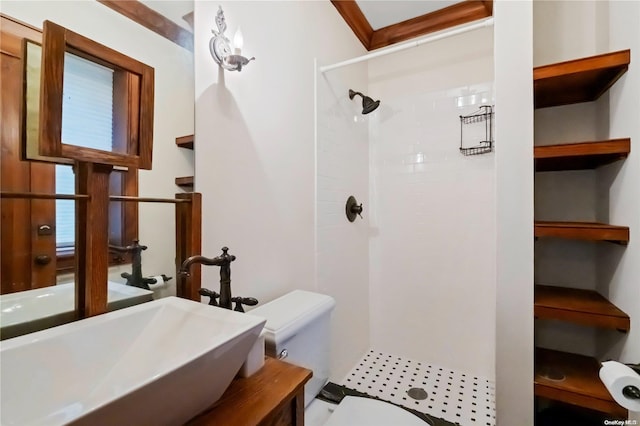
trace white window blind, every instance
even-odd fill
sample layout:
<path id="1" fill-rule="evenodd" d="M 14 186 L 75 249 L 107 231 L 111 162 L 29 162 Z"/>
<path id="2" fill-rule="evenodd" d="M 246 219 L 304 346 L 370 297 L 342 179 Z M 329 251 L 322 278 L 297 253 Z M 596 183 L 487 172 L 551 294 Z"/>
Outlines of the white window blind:
<path id="1" fill-rule="evenodd" d="M 113 142 L 112 132 L 113 126 L 113 70 L 66 52 L 63 84 L 62 139 L 63 143 L 73 145 L 111 151 Z M 59 248 L 74 246 L 75 237 L 75 202 L 71 200 L 56 200 L 56 243 Z M 61 165 L 56 165 L 56 193 L 65 194 L 75 194 L 75 181 L 71 166 Z"/>

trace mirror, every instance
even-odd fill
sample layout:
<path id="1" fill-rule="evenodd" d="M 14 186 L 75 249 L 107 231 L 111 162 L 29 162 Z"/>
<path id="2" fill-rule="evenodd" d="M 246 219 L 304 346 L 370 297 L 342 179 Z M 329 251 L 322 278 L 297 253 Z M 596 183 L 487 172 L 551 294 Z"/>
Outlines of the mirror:
<path id="1" fill-rule="evenodd" d="M 2 198 L 0 208 L 2 219 L 1 282 L 0 300 L 3 312 L 27 312 L 25 300 L 33 301 L 33 310 L 44 311 L 47 302 L 56 300 L 49 293 L 65 288 L 71 297 L 70 307 L 75 305 L 73 243 L 68 237 L 74 234 L 74 224 L 66 219 L 74 216 L 76 201 L 70 200 Z M 37 154 L 40 84 L 41 32 L 2 15 L 3 36 L 0 40 L 3 64 L 2 93 L 2 152 L 0 170 L 1 192 L 52 194 L 74 192 L 73 161 L 47 156 L 30 157 L 28 162 L 25 148 L 35 143 L 35 151 L 29 147 L 30 154 Z M 146 171 L 122 167 L 111 173 L 111 194 L 146 195 L 172 198 L 180 189 L 173 184 L 174 177 L 193 173 L 193 153 L 176 147 L 173 138 L 193 132 L 193 57 L 191 52 L 174 51 L 166 45 L 167 41 L 150 34 L 151 41 L 140 45 L 135 57 L 155 58 L 153 66 L 164 71 L 163 80 L 156 81 L 155 92 L 160 98 L 172 99 L 172 107 L 158 109 L 154 170 Z M 149 246 L 142 254 L 142 275 L 147 276 L 164 274 L 173 277 L 161 291 L 142 291 L 132 286 L 126 286 L 121 274 L 132 271 L 130 254 L 109 253 L 109 304 L 115 309 L 152 299 L 156 293 L 161 297 L 175 293 L 175 208 L 173 204 L 139 204 L 128 202 L 111 202 L 109 210 L 111 227 L 109 231 L 110 243 L 121 246 L 130 245 L 135 237 L 140 237 L 140 243 Z M 116 85 L 118 71 L 102 63 L 87 63 L 87 58 L 73 49 L 65 53 L 65 64 L 76 62 L 76 73 L 93 73 L 94 66 L 106 68 Z M 123 31 L 130 32 L 132 39 L 145 38 L 145 29 L 132 22 L 119 27 Z M 0 333 L 2 339 L 56 325 L 50 322 L 15 333 Z M 45 268 L 35 264 L 35 257 L 41 254 L 39 250 L 44 250 L 52 260 Z M 74 107 L 63 105 L 63 128 Z M 52 234 L 39 236 L 37 230 L 39 225 L 48 225 Z M 39 313 L 31 313 L 24 322 L 37 322 Z M 82 138 L 72 144 L 86 149 Z M 117 146 L 111 149 L 116 154 L 125 151 Z M 4 316 L 0 321 L 3 326 L 10 323 Z M 123 129 L 111 125 L 113 134 Z M 105 12 L 103 18 L 108 22 L 111 12 Z M 16 9 L 23 7 L 17 2 L 10 5 Z M 175 81 L 174 75 L 184 75 L 183 79 Z M 44 292 L 33 297 L 33 289 Z M 67 316 L 64 322 L 73 320 L 75 316 Z M 14 304 L 3 303 L 13 297 Z M 65 75 L 65 87 L 71 85 Z M 28 274 L 27 278 L 19 278 L 18 274 Z M 17 298 L 21 307 L 15 308 Z M 84 8 L 76 4 L 68 7 Z M 40 26 L 35 20 L 31 25 Z M 59 182 L 66 181 L 66 187 Z"/>
<path id="2" fill-rule="evenodd" d="M 51 157 L 59 157 L 102 164 L 140 169 L 150 169 L 152 156 L 154 100 L 154 68 L 52 22 L 44 21 L 41 56 L 38 144 L 38 154 Z"/>

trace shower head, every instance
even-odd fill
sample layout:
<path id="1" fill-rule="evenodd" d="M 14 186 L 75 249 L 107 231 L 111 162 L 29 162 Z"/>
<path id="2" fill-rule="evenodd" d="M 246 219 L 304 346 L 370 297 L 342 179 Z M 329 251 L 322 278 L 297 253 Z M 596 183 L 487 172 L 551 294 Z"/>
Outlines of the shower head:
<path id="1" fill-rule="evenodd" d="M 349 89 L 349 98 L 352 99 L 357 95 L 362 96 L 362 115 L 367 114 L 375 110 L 379 106 L 380 102 L 379 100 L 375 101 L 371 98 L 362 94 L 363 93 L 352 91 L 354 90 Z"/>

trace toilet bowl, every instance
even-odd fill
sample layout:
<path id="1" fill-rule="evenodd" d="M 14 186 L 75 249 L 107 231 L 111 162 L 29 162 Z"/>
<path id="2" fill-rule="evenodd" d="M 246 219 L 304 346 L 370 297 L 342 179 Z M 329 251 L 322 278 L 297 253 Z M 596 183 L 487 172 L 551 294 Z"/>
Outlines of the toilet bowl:
<path id="1" fill-rule="evenodd" d="M 401 408 L 381 401 L 368 398 L 352 396 L 345 396 L 338 406 L 335 409 L 323 426 L 425 426 L 425 422 L 416 416 Z"/>
<path id="2" fill-rule="evenodd" d="M 313 374 L 312 378 L 305 387 L 305 408 L 309 405 L 327 382 L 329 377 L 330 343 L 330 316 L 335 304 L 334 299 L 329 296 L 301 290 L 296 290 L 252 310 L 249 314 L 263 317 L 267 320 L 264 327 L 265 343 L 265 352 L 269 355 L 312 370 Z M 315 424 L 309 426 L 425 426 L 425 422 L 416 416 L 401 408 L 381 401 L 363 397 L 345 396 L 338 405 L 316 406 L 321 412 Z"/>

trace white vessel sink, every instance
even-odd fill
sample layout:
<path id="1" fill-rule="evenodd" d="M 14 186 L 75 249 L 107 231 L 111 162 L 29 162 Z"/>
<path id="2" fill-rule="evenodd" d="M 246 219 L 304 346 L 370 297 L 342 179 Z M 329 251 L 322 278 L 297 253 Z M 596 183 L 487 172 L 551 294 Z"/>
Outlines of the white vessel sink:
<path id="1" fill-rule="evenodd" d="M 68 283 L 8 294 L 0 295 L 0 339 L 6 339 L 41 330 L 70 322 L 76 318 L 74 307 L 75 293 L 75 283 Z M 108 311 L 111 311 L 153 300 L 153 292 L 148 290 L 108 281 Z"/>
<path id="2" fill-rule="evenodd" d="M 1 392 L 0 421 L 2 425 L 110 425 L 180 425 L 205 409 L 222 395 L 241 366 L 264 325 L 265 319 L 174 297 L 169 297 L 0 342 L 0 372 Z"/>

